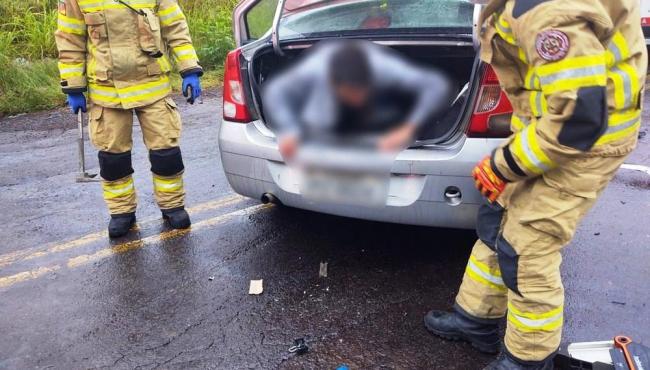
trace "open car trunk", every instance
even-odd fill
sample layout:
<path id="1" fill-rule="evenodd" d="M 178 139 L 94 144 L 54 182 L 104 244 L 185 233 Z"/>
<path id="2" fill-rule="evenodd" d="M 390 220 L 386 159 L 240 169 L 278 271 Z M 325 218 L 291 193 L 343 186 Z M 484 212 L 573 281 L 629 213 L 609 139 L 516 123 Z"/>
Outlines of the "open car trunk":
<path id="1" fill-rule="evenodd" d="M 459 130 L 463 128 L 471 113 L 470 105 L 474 94 L 473 88 L 474 71 L 476 67 L 476 52 L 471 45 L 456 44 L 452 45 L 447 44 L 443 45 L 403 43 L 396 42 L 387 46 L 395 50 L 416 64 L 426 67 L 433 67 L 446 73 L 452 82 L 453 95 L 451 99 L 449 108 L 436 120 L 431 120 L 425 123 L 418 135 L 418 140 L 433 143 L 445 143 L 455 137 Z M 262 102 L 260 95 L 261 88 L 268 79 L 296 61 L 307 48 L 284 48 L 284 56 L 276 55 L 271 46 L 258 50 L 254 56 L 248 72 L 253 94 L 258 110 L 259 116 L 264 122 Z M 274 127 L 269 127 L 272 131 Z"/>

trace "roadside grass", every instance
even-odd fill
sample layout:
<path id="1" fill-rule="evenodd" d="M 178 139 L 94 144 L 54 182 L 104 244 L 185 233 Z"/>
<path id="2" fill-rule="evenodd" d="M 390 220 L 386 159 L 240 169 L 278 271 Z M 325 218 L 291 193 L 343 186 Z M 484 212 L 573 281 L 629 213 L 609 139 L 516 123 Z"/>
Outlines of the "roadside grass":
<path id="1" fill-rule="evenodd" d="M 60 90 L 58 72 L 56 65 L 57 52 L 54 37 L 57 20 L 57 8 L 58 0 L 0 0 L 0 116 L 53 108 L 65 104 L 65 96 Z M 231 14 L 237 0 L 179 0 L 186 14 L 197 53 L 206 72 L 202 81 L 205 88 L 219 86 L 221 82 L 223 62 L 228 51 L 235 47 L 231 29 Z M 173 85 L 176 91 L 180 91 L 180 79 L 177 74 L 173 74 Z"/>

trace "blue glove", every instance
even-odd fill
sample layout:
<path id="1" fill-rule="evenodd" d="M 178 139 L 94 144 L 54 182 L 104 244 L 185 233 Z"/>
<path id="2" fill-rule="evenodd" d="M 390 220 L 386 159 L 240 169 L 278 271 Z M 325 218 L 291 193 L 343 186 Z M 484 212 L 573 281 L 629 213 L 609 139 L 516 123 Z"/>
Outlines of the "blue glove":
<path id="1" fill-rule="evenodd" d="M 83 93 L 69 93 L 67 96 L 67 102 L 71 109 L 74 114 L 77 114 L 80 110 L 85 113 L 87 110 L 86 99 Z"/>
<path id="2" fill-rule="evenodd" d="M 187 100 L 191 105 L 197 99 L 201 96 L 202 89 L 200 84 L 199 73 L 193 73 L 183 77 L 182 89 L 184 97 L 188 98 Z"/>

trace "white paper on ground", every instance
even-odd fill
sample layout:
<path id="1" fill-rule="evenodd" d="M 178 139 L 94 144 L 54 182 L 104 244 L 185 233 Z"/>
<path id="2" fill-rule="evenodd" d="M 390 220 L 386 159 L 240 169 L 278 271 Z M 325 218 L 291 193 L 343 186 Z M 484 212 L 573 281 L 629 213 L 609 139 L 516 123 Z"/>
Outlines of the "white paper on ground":
<path id="1" fill-rule="evenodd" d="M 319 273 L 319 277 L 327 277 L 328 271 L 328 263 L 326 262 L 321 262 L 320 264 Z"/>
<path id="2" fill-rule="evenodd" d="M 645 166 L 641 165 L 631 164 L 623 164 L 620 168 L 637 171 L 644 172 L 649 175 L 650 175 L 650 167 Z"/>
<path id="3" fill-rule="evenodd" d="M 249 294 L 252 295 L 258 295 L 263 293 L 263 280 L 261 279 L 259 280 L 252 280 L 250 281 Z"/>

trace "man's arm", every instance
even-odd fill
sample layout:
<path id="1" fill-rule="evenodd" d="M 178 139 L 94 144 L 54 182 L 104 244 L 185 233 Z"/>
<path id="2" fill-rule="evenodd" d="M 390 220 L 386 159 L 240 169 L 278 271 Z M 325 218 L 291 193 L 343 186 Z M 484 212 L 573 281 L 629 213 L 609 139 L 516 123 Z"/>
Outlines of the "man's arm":
<path id="1" fill-rule="evenodd" d="M 374 73 L 381 84 L 388 87 L 394 87 L 399 90 L 412 94 L 415 98 L 415 103 L 404 122 L 418 127 L 424 124 L 427 119 L 440 112 L 449 105 L 451 96 L 451 85 L 449 79 L 444 73 L 437 70 L 429 70 L 412 64 L 397 54 L 383 51 L 371 56 L 376 59 L 373 65 L 375 69 Z"/>
<path id="2" fill-rule="evenodd" d="M 203 71 L 201 67 L 198 63 L 198 58 L 191 39 L 187 22 L 182 10 L 176 0 L 161 0 L 157 15 L 160 21 L 162 36 L 163 40 L 171 50 L 171 54 L 180 73 L 184 77 L 193 74 L 202 75 Z"/>
<path id="3" fill-rule="evenodd" d="M 312 92 L 313 83 L 312 78 L 309 74 L 303 73 L 305 69 L 301 64 L 271 79 L 263 86 L 262 95 L 263 106 L 266 119 L 278 137 L 284 137 L 288 136 L 297 137 L 301 136 L 302 132 L 302 128 L 300 122 L 300 116 L 308 97 Z"/>
<path id="4" fill-rule="evenodd" d="M 59 0 L 58 13 L 57 29 L 55 33 L 55 39 L 59 55 L 59 60 L 58 65 L 61 81 L 60 81 L 63 92 L 67 94 L 85 92 L 87 88 L 86 71 L 86 51 L 87 31 L 83 15 L 76 0 Z"/>

